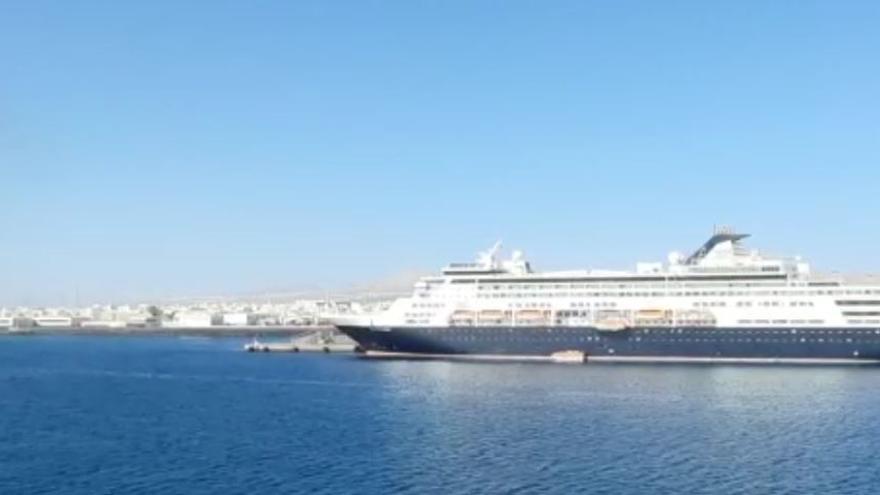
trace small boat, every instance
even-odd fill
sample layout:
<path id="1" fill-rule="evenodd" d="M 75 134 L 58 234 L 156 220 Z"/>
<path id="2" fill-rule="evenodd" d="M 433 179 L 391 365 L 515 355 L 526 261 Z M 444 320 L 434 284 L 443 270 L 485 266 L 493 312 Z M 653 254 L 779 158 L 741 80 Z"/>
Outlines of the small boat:
<path id="1" fill-rule="evenodd" d="M 629 324 L 625 320 L 619 319 L 611 319 L 607 320 L 602 320 L 596 321 L 594 325 L 597 330 L 604 331 L 620 331 L 625 330 L 629 328 Z"/>
<path id="2" fill-rule="evenodd" d="M 553 353 L 551 356 L 551 361 L 559 363 L 566 363 L 577 364 L 584 363 L 587 359 L 585 352 L 574 350 L 567 350 Z"/>
<path id="3" fill-rule="evenodd" d="M 245 345 L 244 348 L 247 352 L 266 352 L 270 351 L 269 346 L 261 343 L 255 338 L 253 341 Z"/>

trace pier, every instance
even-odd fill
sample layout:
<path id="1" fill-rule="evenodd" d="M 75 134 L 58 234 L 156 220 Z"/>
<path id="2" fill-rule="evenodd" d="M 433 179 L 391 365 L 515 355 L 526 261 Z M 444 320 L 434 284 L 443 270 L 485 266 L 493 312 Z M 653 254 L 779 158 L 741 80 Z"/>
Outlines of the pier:
<path id="1" fill-rule="evenodd" d="M 293 338 L 284 342 L 261 342 L 256 338 L 244 346 L 244 350 L 248 352 L 285 352 L 289 353 L 310 352 L 337 353 L 352 353 L 356 351 L 357 346 L 355 342 L 346 336 L 334 330 L 323 330 L 310 333 L 306 335 Z"/>

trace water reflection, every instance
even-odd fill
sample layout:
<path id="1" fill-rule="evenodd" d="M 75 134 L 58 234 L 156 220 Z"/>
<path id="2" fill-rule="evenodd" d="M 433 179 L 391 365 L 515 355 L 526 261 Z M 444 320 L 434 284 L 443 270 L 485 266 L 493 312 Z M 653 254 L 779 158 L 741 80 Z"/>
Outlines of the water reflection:
<path id="1" fill-rule="evenodd" d="M 834 465 L 833 476 L 817 480 L 816 471 L 857 452 L 872 459 L 871 435 L 878 432 L 872 414 L 880 404 L 868 385 L 876 383 L 878 371 L 872 368 L 751 366 L 670 366 L 506 364 L 429 361 L 392 361 L 369 364 L 380 370 L 385 407 L 397 414 L 397 426 L 389 445 L 412 438 L 412 429 L 417 429 L 419 441 L 407 447 L 413 458 L 428 458 L 440 464 L 456 457 L 488 476 L 502 476 L 513 490 L 537 486 L 576 489 L 586 477 L 609 490 L 638 492 L 662 486 L 674 491 L 710 491 L 714 493 L 775 489 L 855 486 L 877 476 L 854 465 Z"/>
<path id="2" fill-rule="evenodd" d="M 205 494 L 224 493 L 670 493 L 872 493 L 880 481 L 875 443 L 880 434 L 875 412 L 880 411 L 877 368 L 829 368 L 519 364 L 428 361 L 383 361 L 333 355 L 258 355 L 242 353 L 238 341 L 84 338 L 7 339 L 0 351 L 0 493 L 171 493 Z"/>

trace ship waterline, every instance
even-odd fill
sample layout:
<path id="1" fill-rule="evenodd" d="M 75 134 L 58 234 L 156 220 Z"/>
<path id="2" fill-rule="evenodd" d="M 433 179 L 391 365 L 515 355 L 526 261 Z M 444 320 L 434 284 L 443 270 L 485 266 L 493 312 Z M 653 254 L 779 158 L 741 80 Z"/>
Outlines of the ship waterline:
<path id="1" fill-rule="evenodd" d="M 397 300 L 385 312 L 366 316 L 333 318 L 334 325 L 358 342 L 361 349 L 372 355 L 393 355 L 546 359 L 582 355 L 586 361 L 657 362 L 836 363 L 880 363 L 880 286 L 849 284 L 843 281 L 812 276 L 809 265 L 799 258 L 769 257 L 741 246 L 746 236 L 725 229 L 717 232 L 689 257 L 672 252 L 667 263 L 639 263 L 635 271 L 588 270 L 557 272 L 535 272 L 519 251 L 506 261 L 499 260 L 500 244 L 480 255 L 475 263 L 452 263 L 438 276 L 423 277 L 415 286 L 413 296 Z"/>
<path id="2" fill-rule="evenodd" d="M 656 362 L 731 363 L 880 364 L 880 330 L 840 328 L 836 329 L 720 328 L 716 327 L 658 328 L 635 328 L 610 332 L 591 327 L 403 327 L 391 328 L 339 325 L 339 329 L 357 341 L 362 351 L 376 357 L 412 356 L 451 357 L 471 356 L 480 359 L 496 356 L 506 356 L 513 359 L 553 358 L 558 352 L 581 351 L 587 361 L 604 362 Z"/>

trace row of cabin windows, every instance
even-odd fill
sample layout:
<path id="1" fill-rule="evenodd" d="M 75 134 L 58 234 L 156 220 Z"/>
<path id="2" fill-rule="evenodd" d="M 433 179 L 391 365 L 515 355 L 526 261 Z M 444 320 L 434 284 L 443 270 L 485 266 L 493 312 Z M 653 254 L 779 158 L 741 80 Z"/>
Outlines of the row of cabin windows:
<path id="1" fill-rule="evenodd" d="M 540 294 L 547 297 L 562 296 L 593 296 L 638 297 L 725 296 L 811 296 L 834 295 L 863 295 L 880 294 L 880 290 L 742 290 L 700 290 L 648 291 L 630 290 L 558 292 L 561 287 L 508 286 L 477 286 L 478 291 L 500 291 L 504 290 L 523 291 L 527 294 Z M 522 297 L 533 297 L 530 295 Z"/>
<path id="2" fill-rule="evenodd" d="M 758 302 L 752 301 L 741 301 L 736 303 L 738 307 L 750 307 L 754 305 L 759 306 L 768 307 L 772 306 L 774 307 L 785 306 L 784 302 L 776 301 L 762 301 Z M 814 307 L 814 302 L 810 301 L 789 301 L 788 306 L 793 307 Z"/>
<path id="3" fill-rule="evenodd" d="M 518 308 L 551 308 L 551 304 L 549 303 L 509 303 L 508 306 Z"/>
<path id="4" fill-rule="evenodd" d="M 696 302 L 692 305 L 695 307 L 725 307 L 726 303 L 722 301 L 704 301 L 702 302 Z"/>
<path id="5" fill-rule="evenodd" d="M 628 297 L 741 297 L 772 296 L 787 297 L 794 297 L 796 294 L 786 294 L 750 292 L 696 292 L 692 293 L 688 292 L 649 292 L 548 292 L 544 293 L 540 292 L 499 292 L 495 293 L 478 293 L 475 297 L 484 299 L 493 298 L 536 298 L 559 297 L 613 297 L 617 298 Z M 803 294 L 797 294 L 797 296 L 803 296 Z"/>
<path id="6" fill-rule="evenodd" d="M 403 315 L 408 318 L 429 318 L 434 316 L 434 313 L 430 312 L 426 312 L 412 313 L 408 312 Z"/>
<path id="7" fill-rule="evenodd" d="M 811 336 L 827 336 L 837 338 L 842 335 L 847 336 L 880 336 L 880 328 L 870 329 L 765 329 L 760 330 L 736 328 L 727 328 L 723 329 L 709 329 L 698 331 L 700 336 L 711 336 L 718 338 L 736 337 L 763 338 L 786 335 Z M 584 330 L 577 328 L 548 328 L 523 332 L 516 332 L 513 327 L 503 329 L 487 330 L 474 330 L 451 327 L 426 329 L 427 333 L 448 334 L 452 335 L 463 334 L 496 335 L 504 335 L 509 337 L 519 335 L 538 336 L 550 332 L 572 335 L 582 334 Z M 651 329 L 633 330 L 634 335 L 679 335 L 684 336 L 684 331 L 680 327 L 670 329 Z M 690 334 L 694 338 L 698 334 Z"/>
<path id="8" fill-rule="evenodd" d="M 649 338 L 652 343 L 662 342 L 679 343 L 816 343 L 843 344 L 876 343 L 876 340 L 870 339 L 836 338 L 827 338 L 821 337 L 817 338 L 801 337 L 777 338 L 723 338 L 717 339 L 684 337 L 680 338 L 655 338 Z M 533 340 L 563 342 L 571 342 L 571 338 L 559 336 L 544 337 L 537 335 L 518 334 L 513 336 L 493 334 L 466 334 L 462 335 L 448 334 L 447 340 L 469 341 L 473 342 L 480 341 L 488 341 L 507 342 L 512 340 L 527 341 Z M 600 342 L 610 340 L 600 336 L 582 336 L 574 339 L 581 342 Z M 626 340 L 632 342 L 641 342 L 643 337 L 630 337 Z"/>
<path id="9" fill-rule="evenodd" d="M 755 306 L 770 307 L 814 307 L 815 303 L 811 301 L 789 301 L 787 304 L 782 301 L 737 301 L 735 307 L 751 307 Z M 595 303 L 587 302 L 572 302 L 571 307 L 588 307 L 592 306 L 599 307 L 615 307 L 617 303 L 600 301 Z M 693 303 L 693 307 L 726 307 L 728 302 L 722 301 L 699 301 Z M 543 304 L 535 306 L 535 303 L 511 303 L 511 307 L 543 307 Z M 490 297 L 498 299 L 508 297 L 508 294 L 495 294 Z M 442 303 L 435 305 L 422 305 L 425 307 L 441 307 Z M 478 295 L 478 297 L 489 298 L 489 295 L 483 296 Z M 513 297 L 521 297 L 514 293 Z M 532 297 L 540 297 L 536 293 Z"/>
<path id="10" fill-rule="evenodd" d="M 766 320 L 765 319 L 751 320 L 744 319 L 742 320 L 738 320 L 738 324 L 754 324 L 758 325 L 775 324 L 820 324 L 824 324 L 826 321 L 818 319 L 808 320 L 788 320 L 784 319 Z"/>
<path id="11" fill-rule="evenodd" d="M 571 307 L 575 308 L 579 307 L 582 308 L 587 307 L 591 307 L 591 306 L 600 308 L 604 307 L 613 308 L 617 306 L 617 304 L 613 302 L 603 301 L 593 303 L 580 301 L 582 302 L 572 302 Z"/>
<path id="12" fill-rule="evenodd" d="M 516 287 L 511 286 L 510 290 L 525 290 L 529 292 L 521 293 L 516 292 L 508 293 L 499 293 L 504 297 L 598 297 L 602 296 L 617 297 L 693 297 L 706 296 L 710 297 L 725 296 L 770 296 L 791 297 L 800 296 L 861 295 L 880 294 L 880 290 L 848 291 L 813 290 L 809 291 L 797 290 L 725 290 L 721 291 L 695 290 L 638 291 L 628 290 L 603 291 L 551 292 L 545 292 L 543 288 L 537 291 L 532 290 L 528 287 Z M 415 295 L 422 297 L 430 297 L 429 293 L 422 290 L 416 290 Z M 491 288 L 487 286 L 477 286 L 478 291 L 482 293 Z M 442 291 L 434 297 L 444 297 Z M 505 287 L 496 287 L 495 291 L 503 290 Z M 482 297 L 492 297 L 486 295 Z"/>
<path id="13" fill-rule="evenodd" d="M 745 295 L 752 294 L 777 295 L 880 295 L 880 289 L 791 289 L 787 288 L 771 290 L 724 290 L 720 291 L 714 290 L 688 290 L 687 288 L 671 287 L 667 284 L 658 284 L 649 287 L 657 289 L 676 289 L 675 295 Z M 620 290 L 637 291 L 634 293 L 641 296 L 658 295 L 667 292 L 647 291 L 639 291 L 637 286 L 622 284 L 616 284 L 612 286 L 586 286 L 582 284 L 516 284 L 506 285 L 484 284 L 477 284 L 477 289 L 483 291 L 516 290 L 585 290 L 601 288 L 614 288 Z M 755 286 L 745 286 L 761 289 L 760 285 Z M 724 286 L 735 288 L 737 286 Z"/>
<path id="14" fill-rule="evenodd" d="M 821 319 L 794 319 L 790 320 L 786 319 L 757 319 L 753 320 L 749 319 L 741 319 L 736 322 L 741 325 L 821 325 L 825 324 L 825 320 Z M 590 311 L 567 311 L 563 310 L 557 312 L 555 322 L 558 324 L 568 323 L 567 318 L 581 318 L 590 316 Z M 871 325 L 880 324 L 880 319 L 849 319 L 846 323 L 853 324 L 869 324 Z M 405 313 L 405 317 L 410 318 L 416 318 L 433 317 L 434 313 Z M 668 325 L 675 324 L 671 320 L 640 320 L 645 322 L 649 321 L 655 325 Z M 714 324 L 715 321 L 699 319 L 698 323 Z M 462 320 L 458 325 L 469 324 L 473 325 L 473 321 Z M 801 330 L 809 333 L 812 330 Z M 815 332 L 823 333 L 822 329 Z M 679 321 L 685 321 L 685 319 L 679 318 Z M 412 323 L 408 319 L 406 323 Z M 428 319 L 423 321 L 427 323 Z"/>
<path id="15" fill-rule="evenodd" d="M 783 302 L 779 301 L 738 301 L 735 307 L 750 307 L 754 306 L 769 307 L 782 307 L 787 305 Z M 701 301 L 693 303 L 693 307 L 724 307 L 728 304 L 723 301 Z M 787 306 L 792 307 L 813 307 L 814 303 L 810 301 L 790 301 Z"/>

